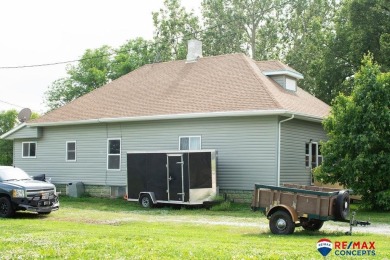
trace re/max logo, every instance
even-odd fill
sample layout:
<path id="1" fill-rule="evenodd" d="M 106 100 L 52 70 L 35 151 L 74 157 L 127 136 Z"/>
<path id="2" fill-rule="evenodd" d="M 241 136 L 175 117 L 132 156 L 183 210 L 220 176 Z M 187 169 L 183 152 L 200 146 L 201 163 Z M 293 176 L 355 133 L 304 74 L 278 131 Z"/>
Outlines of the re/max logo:
<path id="1" fill-rule="evenodd" d="M 349 250 L 356 250 L 356 249 L 360 250 L 364 249 L 369 250 L 375 250 L 375 242 L 370 242 L 372 241 L 367 242 L 363 241 L 365 242 L 357 241 L 358 242 L 350 241 L 351 242 L 343 241 L 336 241 L 334 244 L 334 249 Z"/>

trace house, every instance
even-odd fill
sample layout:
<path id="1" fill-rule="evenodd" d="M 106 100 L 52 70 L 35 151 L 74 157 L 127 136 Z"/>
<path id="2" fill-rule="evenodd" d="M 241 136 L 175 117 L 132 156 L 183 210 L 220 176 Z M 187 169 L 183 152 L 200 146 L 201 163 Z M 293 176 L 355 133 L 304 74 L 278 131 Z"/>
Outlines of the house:
<path id="1" fill-rule="evenodd" d="M 201 41 L 190 41 L 188 59 L 146 65 L 37 119 L 22 124 L 0 137 L 14 141 L 14 165 L 32 174 L 46 173 L 59 188 L 71 182 L 83 182 L 88 193 L 100 196 L 120 195 L 125 192 L 127 164 L 125 155 L 129 151 L 181 150 L 216 149 L 218 153 L 217 166 L 217 182 L 220 192 L 230 194 L 245 193 L 253 189 L 255 183 L 278 185 L 286 182 L 304 184 L 311 184 L 310 169 L 322 162 L 318 143 L 327 137 L 320 123 L 330 110 L 328 105 L 298 87 L 298 81 L 303 75 L 279 61 L 255 61 L 243 54 L 231 54 L 212 57 L 201 57 Z"/>

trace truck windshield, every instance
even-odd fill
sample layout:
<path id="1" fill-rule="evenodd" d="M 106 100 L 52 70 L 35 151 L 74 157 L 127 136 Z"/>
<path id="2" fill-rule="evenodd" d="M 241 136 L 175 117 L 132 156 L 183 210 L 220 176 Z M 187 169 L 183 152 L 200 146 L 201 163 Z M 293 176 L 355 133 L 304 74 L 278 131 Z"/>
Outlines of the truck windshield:
<path id="1" fill-rule="evenodd" d="M 22 170 L 18 168 L 8 167 L 4 168 L 0 168 L 0 181 L 20 180 L 31 180 L 31 178 L 27 173 Z"/>

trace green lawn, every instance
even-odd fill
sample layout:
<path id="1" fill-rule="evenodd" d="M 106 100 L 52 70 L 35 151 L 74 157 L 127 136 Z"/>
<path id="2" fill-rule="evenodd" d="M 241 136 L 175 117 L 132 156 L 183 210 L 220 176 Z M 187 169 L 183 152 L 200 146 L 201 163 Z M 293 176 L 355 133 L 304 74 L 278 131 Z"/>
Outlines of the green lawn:
<path id="1" fill-rule="evenodd" d="M 0 219 L 1 240 L 0 247 L 0 259 L 36 259 L 41 258 L 64 259 L 208 259 L 321 259 L 322 257 L 316 248 L 317 241 L 322 238 L 327 238 L 333 241 L 375 241 L 377 259 L 390 258 L 390 249 L 389 236 L 374 234 L 356 234 L 346 237 L 343 232 L 328 230 L 312 233 L 297 228 L 295 234 L 288 236 L 275 236 L 269 232 L 266 218 L 259 213 L 250 211 L 249 205 L 232 204 L 228 211 L 197 209 L 173 209 L 168 207 L 153 209 L 143 209 L 137 204 L 119 200 L 89 198 L 75 199 L 62 197 L 60 210 L 48 216 L 42 216 L 26 213 L 19 213 L 15 219 Z M 385 223 L 382 213 L 365 213 L 370 215 L 373 222 L 376 217 Z M 331 252 L 327 259 L 338 259 Z M 373 257 L 360 257 L 361 260 Z"/>

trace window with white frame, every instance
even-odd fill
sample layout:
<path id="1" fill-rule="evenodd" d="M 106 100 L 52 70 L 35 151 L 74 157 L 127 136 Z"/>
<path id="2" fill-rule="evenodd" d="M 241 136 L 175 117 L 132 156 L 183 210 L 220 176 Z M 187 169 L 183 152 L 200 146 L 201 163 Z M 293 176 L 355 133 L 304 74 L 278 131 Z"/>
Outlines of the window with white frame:
<path id="1" fill-rule="evenodd" d="M 309 142 L 311 143 L 306 143 L 305 148 L 305 166 L 308 168 L 314 169 L 316 167 L 322 164 L 322 158 L 321 149 L 321 145 L 317 143 L 313 142 Z"/>
<path id="2" fill-rule="evenodd" d="M 107 151 L 107 169 L 110 170 L 120 170 L 121 160 L 121 139 L 108 139 L 107 146 L 108 150 Z"/>
<path id="3" fill-rule="evenodd" d="M 77 161 L 76 160 L 76 142 L 74 141 L 70 141 L 66 142 L 66 161 L 71 162 Z"/>
<path id="4" fill-rule="evenodd" d="M 37 143 L 35 142 L 23 142 L 22 145 L 22 158 L 36 158 L 36 153 Z"/>
<path id="5" fill-rule="evenodd" d="M 180 137 L 179 138 L 179 150 L 200 150 L 201 148 L 201 137 L 199 136 L 182 136 Z"/>

